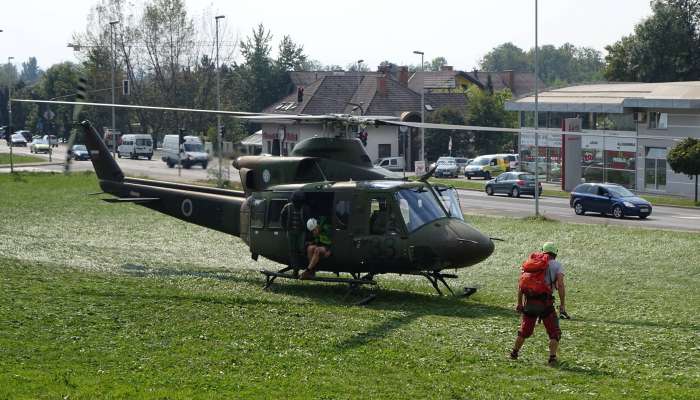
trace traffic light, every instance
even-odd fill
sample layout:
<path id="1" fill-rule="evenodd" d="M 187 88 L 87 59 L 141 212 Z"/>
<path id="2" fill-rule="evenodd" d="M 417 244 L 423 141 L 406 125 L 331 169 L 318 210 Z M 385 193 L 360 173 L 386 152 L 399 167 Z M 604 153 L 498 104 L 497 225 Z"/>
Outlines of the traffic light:
<path id="1" fill-rule="evenodd" d="M 224 125 L 220 125 L 219 128 L 219 134 L 222 139 L 223 139 L 225 131 L 225 127 Z"/>
<path id="2" fill-rule="evenodd" d="M 297 92 L 297 102 L 299 103 L 303 102 L 304 90 L 304 88 L 302 87 L 298 87 Z"/>
<path id="3" fill-rule="evenodd" d="M 129 80 L 123 80 L 123 95 L 127 96 L 131 93 L 130 92 Z"/>
<path id="4" fill-rule="evenodd" d="M 186 132 L 184 128 L 179 128 L 179 144 L 181 145 L 185 143 L 185 132 Z"/>

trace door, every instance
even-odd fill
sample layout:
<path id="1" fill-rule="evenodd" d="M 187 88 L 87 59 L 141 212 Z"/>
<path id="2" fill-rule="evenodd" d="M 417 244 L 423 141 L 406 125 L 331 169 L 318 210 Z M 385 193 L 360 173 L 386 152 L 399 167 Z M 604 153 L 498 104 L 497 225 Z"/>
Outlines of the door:
<path id="1" fill-rule="evenodd" d="M 608 191 L 605 187 L 597 186 L 599 187 L 594 187 L 595 193 L 591 195 L 591 203 L 590 210 L 595 212 L 606 213 L 609 211 L 610 200 Z"/>
<path id="2" fill-rule="evenodd" d="M 494 185 L 495 192 L 503 193 L 507 193 L 509 189 L 506 182 L 507 182 L 509 174 L 507 173 L 505 174 L 500 175 L 496 178 L 496 182 Z"/>
<path id="3" fill-rule="evenodd" d="M 358 259 L 354 241 L 357 230 L 363 228 L 357 224 L 358 215 L 361 214 L 356 208 L 360 205 L 358 197 L 351 192 L 336 192 L 333 201 L 333 214 L 332 218 L 333 240 L 332 256 L 333 262 L 333 266 L 339 269 L 352 271 L 361 270 L 361 265 Z"/>
<path id="4" fill-rule="evenodd" d="M 355 248 L 361 264 L 365 266 L 365 270 L 375 271 L 380 267 L 382 271 L 395 270 L 406 260 L 401 258 L 405 251 L 405 242 L 407 237 L 403 228 L 399 211 L 395 209 L 393 195 L 389 193 L 371 193 L 366 198 L 362 207 L 368 211 L 362 214 L 364 218 L 357 218 L 358 222 L 364 225 L 363 234 L 354 236 Z"/>
<path id="5" fill-rule="evenodd" d="M 645 189 L 663 191 L 666 187 L 666 164 L 667 148 L 662 148 L 646 147 L 645 156 L 645 167 L 644 176 L 645 180 L 644 185 Z"/>

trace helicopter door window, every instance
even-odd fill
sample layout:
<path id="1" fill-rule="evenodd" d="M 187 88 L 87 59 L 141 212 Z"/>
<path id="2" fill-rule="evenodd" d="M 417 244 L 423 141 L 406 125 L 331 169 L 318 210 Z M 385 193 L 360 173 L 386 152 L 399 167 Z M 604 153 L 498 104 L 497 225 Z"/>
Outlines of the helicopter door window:
<path id="1" fill-rule="evenodd" d="M 267 219 L 269 228 L 281 228 L 281 222 L 280 217 L 282 208 L 289 202 L 285 199 L 274 199 L 270 201 L 269 206 L 267 210 Z"/>
<path id="2" fill-rule="evenodd" d="M 370 210 L 371 210 L 369 225 L 370 225 L 370 233 L 380 235 L 386 233 L 390 218 L 390 213 L 387 199 L 383 197 L 371 198 Z"/>
<path id="3" fill-rule="evenodd" d="M 336 203 L 335 210 L 336 224 L 336 228 L 343 230 L 347 229 L 349 222 L 351 206 L 351 202 L 347 200 L 341 200 Z"/>
<path id="4" fill-rule="evenodd" d="M 451 217 L 459 219 L 464 220 L 464 216 L 462 212 L 458 194 L 456 190 L 452 187 L 440 186 L 435 187 L 435 188 L 443 204 L 448 211 Z"/>
<path id="5" fill-rule="evenodd" d="M 251 217 L 251 227 L 256 228 L 262 228 L 264 225 L 264 221 L 266 208 L 265 199 L 254 199 L 252 204 Z"/>

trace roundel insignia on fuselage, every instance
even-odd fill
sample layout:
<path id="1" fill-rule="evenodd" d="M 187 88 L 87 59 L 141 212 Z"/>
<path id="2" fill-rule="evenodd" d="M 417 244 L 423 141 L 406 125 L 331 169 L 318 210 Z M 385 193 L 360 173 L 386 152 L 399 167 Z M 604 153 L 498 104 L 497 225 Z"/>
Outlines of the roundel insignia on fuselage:
<path id="1" fill-rule="evenodd" d="M 264 168 L 262 176 L 263 180 L 265 183 L 269 183 L 271 178 L 271 174 L 269 170 Z"/>
<path id="2" fill-rule="evenodd" d="M 184 216 L 189 217 L 192 215 L 193 211 L 193 205 L 191 200 L 189 199 L 184 199 L 181 204 L 181 210 Z"/>

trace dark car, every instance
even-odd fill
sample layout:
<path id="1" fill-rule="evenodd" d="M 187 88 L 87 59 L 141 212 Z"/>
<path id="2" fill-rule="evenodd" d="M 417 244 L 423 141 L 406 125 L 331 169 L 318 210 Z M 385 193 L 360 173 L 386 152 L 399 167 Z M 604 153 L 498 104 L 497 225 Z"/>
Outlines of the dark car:
<path id="1" fill-rule="evenodd" d="M 496 193 L 503 193 L 513 197 L 519 197 L 524 194 L 534 196 L 535 192 L 535 176 L 528 172 L 507 172 L 509 173 L 504 173 L 486 183 L 485 190 L 488 195 L 492 195 Z M 540 193 L 542 188 L 540 183 L 539 188 Z"/>
<path id="2" fill-rule="evenodd" d="M 577 215 L 583 215 L 587 212 L 596 212 L 604 215 L 610 214 L 617 218 L 622 218 L 626 216 L 637 216 L 642 219 L 648 217 L 652 211 L 652 207 L 649 202 L 639 197 L 624 187 L 616 184 L 608 184 L 586 183 L 578 186 L 571 192 L 570 199 L 570 205 L 574 210 Z"/>
<path id="3" fill-rule="evenodd" d="M 72 149 L 72 158 L 75 160 L 90 160 L 90 156 L 88 151 L 86 147 L 83 145 L 74 145 Z"/>

